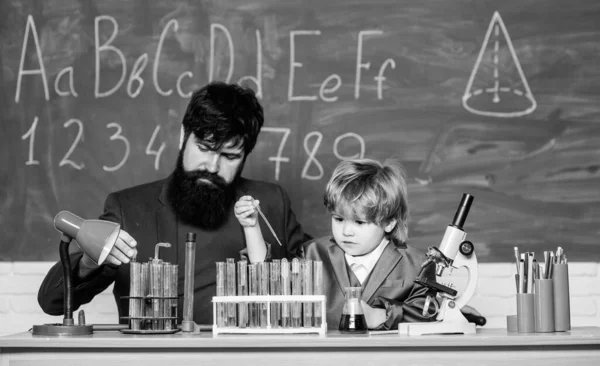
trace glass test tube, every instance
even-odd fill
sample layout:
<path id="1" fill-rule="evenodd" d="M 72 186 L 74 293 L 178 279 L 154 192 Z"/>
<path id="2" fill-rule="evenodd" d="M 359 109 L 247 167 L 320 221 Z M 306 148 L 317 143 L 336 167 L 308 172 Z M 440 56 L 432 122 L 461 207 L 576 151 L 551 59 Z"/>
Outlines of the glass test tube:
<path id="1" fill-rule="evenodd" d="M 302 295 L 301 279 L 300 268 L 300 263 L 297 257 L 292 260 L 291 271 L 291 279 L 292 295 Z M 302 326 L 301 321 L 301 304 L 298 300 L 291 303 L 291 328 L 298 328 Z"/>
<path id="2" fill-rule="evenodd" d="M 216 262 L 216 296 L 225 296 L 226 274 L 226 266 L 225 262 Z M 218 327 L 225 327 L 226 324 L 225 303 L 216 303 L 216 319 Z"/>
<path id="3" fill-rule="evenodd" d="M 192 332 L 194 324 L 193 319 L 194 293 L 194 280 L 195 264 L 196 242 L 196 234 L 188 232 L 186 235 L 185 252 L 184 283 L 184 295 L 182 329 L 185 332 Z"/>
<path id="4" fill-rule="evenodd" d="M 259 282 L 259 295 L 269 295 L 269 282 L 270 278 L 269 271 L 269 262 L 261 262 L 258 264 Z M 259 303 L 260 323 L 260 328 L 267 328 L 269 322 L 268 315 L 268 303 L 264 302 Z"/>
<path id="5" fill-rule="evenodd" d="M 226 258 L 226 270 L 227 274 L 226 281 L 226 296 L 235 296 L 236 292 L 236 283 L 235 260 L 232 258 Z M 226 303 L 227 314 L 226 327 L 237 327 L 236 304 L 234 303 Z"/>
<path id="6" fill-rule="evenodd" d="M 150 262 L 142 263 L 142 279 L 141 283 L 143 284 L 142 295 L 144 298 L 142 304 L 142 312 L 141 316 L 146 319 L 142 319 L 141 328 L 145 330 L 148 329 L 152 329 L 152 322 L 147 318 L 152 316 L 152 301 L 146 301 L 146 297 L 151 296 L 150 273 Z"/>
<path id="7" fill-rule="evenodd" d="M 258 295 L 258 286 L 259 282 L 258 277 L 258 264 L 248 264 L 249 295 L 254 296 Z M 259 321 L 258 304 L 254 302 L 250 302 L 249 307 L 249 314 L 248 323 L 250 328 L 254 328 L 258 327 Z"/>
<path id="8" fill-rule="evenodd" d="M 280 281 L 281 273 L 281 260 L 274 259 L 270 265 L 270 294 L 275 296 L 277 295 L 281 295 L 281 285 Z M 281 310 L 281 303 L 277 302 L 272 302 L 270 311 L 271 319 L 270 323 L 272 328 L 277 328 L 280 326 Z"/>
<path id="9" fill-rule="evenodd" d="M 290 270 L 289 262 L 284 257 L 281 261 L 281 276 L 280 280 L 281 294 L 284 295 L 291 295 Z M 282 328 L 289 328 L 291 324 L 290 317 L 290 302 L 284 301 L 281 307 L 281 324 Z"/>
<path id="10" fill-rule="evenodd" d="M 162 317 L 163 313 L 163 299 L 164 277 L 164 265 L 161 260 L 153 260 L 149 267 L 151 272 L 150 277 L 151 290 L 152 304 L 152 330 L 164 330 L 164 322 L 158 318 Z"/>
<path id="11" fill-rule="evenodd" d="M 237 291 L 238 296 L 247 296 L 248 294 L 247 261 L 244 260 L 237 263 L 237 274 L 238 278 L 237 282 L 238 292 Z M 248 325 L 248 303 L 242 302 L 238 304 L 238 327 L 242 328 L 246 328 Z"/>
<path id="12" fill-rule="evenodd" d="M 312 260 L 303 260 L 301 263 L 301 272 L 302 294 L 305 295 L 313 295 L 313 269 Z M 303 323 L 304 327 L 313 327 L 313 302 L 303 302 Z"/>
<path id="13" fill-rule="evenodd" d="M 316 295 L 323 295 L 323 267 L 321 261 L 313 261 L 313 293 Z M 323 319 L 322 318 L 322 303 L 318 302 L 314 304 L 314 327 L 321 327 Z"/>
<path id="14" fill-rule="evenodd" d="M 130 294 L 129 307 L 130 325 L 130 329 L 135 330 L 140 330 L 141 326 L 141 322 L 140 318 L 143 310 L 143 301 L 142 297 L 143 285 L 141 276 L 142 264 L 138 262 L 130 262 Z"/>
<path id="15" fill-rule="evenodd" d="M 165 264 L 165 272 L 169 274 L 165 276 L 166 278 L 165 284 L 166 284 L 164 295 L 170 298 L 165 299 L 164 316 L 172 319 L 166 319 L 164 325 L 166 330 L 171 330 L 176 329 L 177 325 L 177 299 L 178 277 L 178 265 L 174 264 Z"/>
<path id="16" fill-rule="evenodd" d="M 171 289 L 171 265 L 168 263 L 163 263 L 163 296 L 166 298 L 161 299 L 162 305 L 162 310 L 161 317 L 170 317 L 170 299 L 167 299 L 167 297 L 170 297 Z M 163 325 L 163 329 L 170 330 L 171 328 L 170 320 L 164 318 Z"/>

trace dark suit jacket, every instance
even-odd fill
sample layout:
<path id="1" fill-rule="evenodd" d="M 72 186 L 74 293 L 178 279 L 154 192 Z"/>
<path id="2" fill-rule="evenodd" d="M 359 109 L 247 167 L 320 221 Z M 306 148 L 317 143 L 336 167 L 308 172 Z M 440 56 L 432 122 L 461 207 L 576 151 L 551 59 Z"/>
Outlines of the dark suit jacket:
<path id="1" fill-rule="evenodd" d="M 215 262 L 231 258 L 239 259 L 241 251 L 245 250 L 246 245 L 242 227 L 235 217 L 232 206 L 227 222 L 214 232 L 187 225 L 179 221 L 167 201 L 166 191 L 170 177 L 169 178 L 134 187 L 110 194 L 106 199 L 104 211 L 100 218 L 121 224 L 121 228 L 134 237 L 138 244 L 138 262 L 145 262 L 154 255 L 155 245 L 159 242 L 168 242 L 172 244 L 171 248 L 161 248 L 159 257 L 167 262 L 179 265 L 179 318 L 182 312 L 185 260 L 185 236 L 187 232 L 196 232 L 194 319 L 199 324 L 212 324 L 212 309 L 211 298 L 216 294 L 216 270 Z M 283 245 L 272 245 L 271 254 L 273 258 L 291 258 L 298 255 L 300 244 L 311 238 L 304 233 L 291 208 L 289 198 L 279 185 L 240 178 L 236 191 L 237 198 L 248 194 L 261 201 L 261 208 L 276 232 Z M 114 282 L 114 294 L 120 317 L 128 316 L 129 309 L 128 301 L 119 297 L 129 295 L 130 282 L 129 265 L 114 266 L 110 265 L 102 265 L 98 270 L 83 280 L 74 280 L 74 309 L 90 301 Z M 62 315 L 64 299 L 62 266 L 60 261 L 51 268 L 39 290 L 38 301 L 44 312 L 53 315 Z M 258 219 L 266 242 L 277 243 L 262 219 Z M 82 253 L 78 252 L 70 255 L 73 273 L 77 273 Z"/>
<path id="2" fill-rule="evenodd" d="M 424 254 L 411 246 L 395 241 L 390 241 L 369 276 L 363 284 L 362 300 L 373 307 L 383 308 L 387 309 L 387 321 L 377 329 L 392 329 L 397 328 L 399 322 L 405 322 L 430 321 L 421 315 L 425 299 L 428 293 L 435 295 L 422 286 L 414 284 L 413 280 L 418 276 L 425 258 Z M 330 330 L 338 330 L 344 302 L 344 288 L 351 286 L 353 274 L 347 265 L 343 251 L 331 237 L 323 237 L 304 243 L 301 255 L 306 259 L 323 261 L 323 286 L 327 300 L 327 325 Z M 435 266 L 428 266 L 422 275 L 431 279 L 435 280 Z"/>

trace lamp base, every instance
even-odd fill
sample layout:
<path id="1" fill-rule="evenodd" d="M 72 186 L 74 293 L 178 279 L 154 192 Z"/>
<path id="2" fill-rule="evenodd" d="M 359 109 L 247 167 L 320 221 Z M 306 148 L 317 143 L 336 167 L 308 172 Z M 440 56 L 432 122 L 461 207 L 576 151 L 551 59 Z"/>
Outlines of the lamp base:
<path id="1" fill-rule="evenodd" d="M 60 336 L 62 335 L 67 336 L 90 335 L 93 334 L 93 325 L 74 325 L 52 324 L 45 324 L 43 325 L 33 325 L 33 335 Z"/>

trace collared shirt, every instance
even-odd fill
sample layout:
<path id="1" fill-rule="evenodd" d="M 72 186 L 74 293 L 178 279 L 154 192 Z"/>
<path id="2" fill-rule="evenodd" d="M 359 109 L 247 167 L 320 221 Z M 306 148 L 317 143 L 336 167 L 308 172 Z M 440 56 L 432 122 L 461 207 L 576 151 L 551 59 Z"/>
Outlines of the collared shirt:
<path id="1" fill-rule="evenodd" d="M 369 275 L 373 269 L 383 252 L 389 242 L 388 238 L 383 238 L 380 244 L 371 252 L 362 256 L 351 256 L 345 253 L 345 258 L 347 263 L 350 267 L 361 284 L 362 285 Z"/>

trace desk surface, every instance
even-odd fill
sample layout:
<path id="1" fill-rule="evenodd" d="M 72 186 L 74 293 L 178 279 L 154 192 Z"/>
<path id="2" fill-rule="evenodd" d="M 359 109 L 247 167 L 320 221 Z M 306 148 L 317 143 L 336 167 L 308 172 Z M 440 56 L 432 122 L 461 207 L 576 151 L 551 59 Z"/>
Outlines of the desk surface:
<path id="1" fill-rule="evenodd" d="M 180 333 L 169 335 L 129 335 L 114 331 L 99 331 L 87 336 L 63 336 L 53 337 L 33 335 L 29 332 L 0 337 L 0 349 L 5 352 L 9 349 L 59 348 L 116 349 L 122 348 L 171 349 L 217 349 L 221 348 L 252 349 L 270 349 L 293 348 L 299 351 L 305 348 L 313 350 L 317 348 L 351 349 L 386 348 L 390 349 L 424 347 L 428 348 L 445 347 L 491 348 L 495 347 L 528 348 L 560 346 L 586 346 L 600 349 L 600 327 L 583 327 L 574 329 L 569 332 L 543 333 L 509 333 L 504 329 L 478 329 L 476 335 L 449 335 L 403 336 L 395 334 L 388 334 L 357 336 L 350 336 L 332 332 L 323 337 L 316 335 L 220 335 L 213 337 L 211 333 L 191 334 Z"/>

